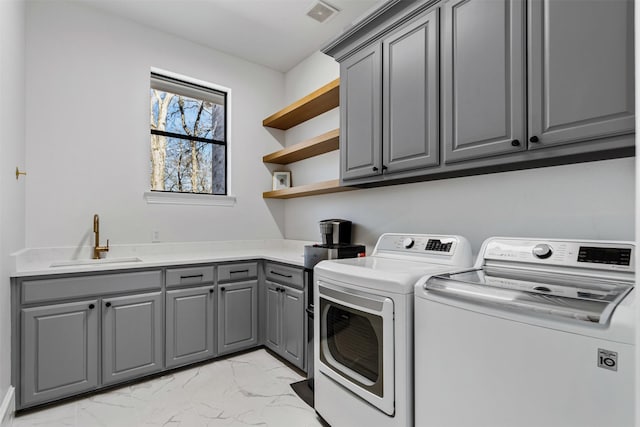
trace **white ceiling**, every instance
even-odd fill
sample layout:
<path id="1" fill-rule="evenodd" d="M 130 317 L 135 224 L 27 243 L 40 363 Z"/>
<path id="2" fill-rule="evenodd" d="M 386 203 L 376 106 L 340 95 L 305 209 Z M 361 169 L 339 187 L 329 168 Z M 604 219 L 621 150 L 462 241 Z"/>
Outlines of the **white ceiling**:
<path id="1" fill-rule="evenodd" d="M 339 9 L 340 13 L 321 24 L 306 15 L 317 0 L 76 0 L 99 9 L 184 38 L 280 71 L 286 72 L 338 35 L 347 27 L 383 1 L 379 0 L 326 0 L 327 3 Z"/>

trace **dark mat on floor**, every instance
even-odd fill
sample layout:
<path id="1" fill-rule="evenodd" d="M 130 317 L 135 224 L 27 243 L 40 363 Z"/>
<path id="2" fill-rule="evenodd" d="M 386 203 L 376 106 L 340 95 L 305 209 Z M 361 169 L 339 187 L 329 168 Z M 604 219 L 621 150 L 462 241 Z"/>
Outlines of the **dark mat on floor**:
<path id="1" fill-rule="evenodd" d="M 291 387 L 298 396 L 306 403 L 312 408 L 314 408 L 314 397 L 313 392 L 309 386 L 309 380 L 303 380 L 298 382 L 290 384 Z"/>

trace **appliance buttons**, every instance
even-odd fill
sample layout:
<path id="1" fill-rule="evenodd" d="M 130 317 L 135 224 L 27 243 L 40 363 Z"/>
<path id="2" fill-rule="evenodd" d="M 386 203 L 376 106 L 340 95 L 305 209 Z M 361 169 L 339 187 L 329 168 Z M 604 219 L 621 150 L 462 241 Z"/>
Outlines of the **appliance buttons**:
<path id="1" fill-rule="evenodd" d="M 414 241 L 412 238 L 408 237 L 403 240 L 403 245 L 405 249 L 409 249 L 413 247 L 415 242 Z"/>
<path id="2" fill-rule="evenodd" d="M 549 245 L 545 244 L 538 244 L 533 248 L 532 252 L 537 258 L 544 259 L 549 258 L 552 254 L 553 253 L 552 249 Z"/>

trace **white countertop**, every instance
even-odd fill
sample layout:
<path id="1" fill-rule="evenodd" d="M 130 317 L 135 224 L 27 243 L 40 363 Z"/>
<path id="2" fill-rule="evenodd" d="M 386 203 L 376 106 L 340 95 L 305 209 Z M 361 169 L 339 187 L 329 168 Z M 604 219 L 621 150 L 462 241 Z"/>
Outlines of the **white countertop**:
<path id="1" fill-rule="evenodd" d="M 12 255 L 11 277 L 21 277 L 88 272 L 125 270 L 130 269 L 231 261 L 237 261 L 253 259 L 263 259 L 290 264 L 302 267 L 304 264 L 303 251 L 304 246 L 315 242 L 280 239 L 271 239 L 269 240 L 248 240 L 205 242 L 159 243 L 133 245 L 112 245 L 104 260 L 91 261 L 92 247 L 88 246 L 78 247 L 34 248 L 24 249 Z M 68 264 L 75 261 L 79 264 L 51 267 L 55 262 Z"/>

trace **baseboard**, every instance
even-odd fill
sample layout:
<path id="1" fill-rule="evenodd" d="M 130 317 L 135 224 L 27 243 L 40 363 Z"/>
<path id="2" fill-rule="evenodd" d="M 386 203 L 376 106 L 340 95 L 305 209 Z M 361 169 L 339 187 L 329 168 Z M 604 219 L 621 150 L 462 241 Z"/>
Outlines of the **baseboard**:
<path id="1" fill-rule="evenodd" d="M 15 408 L 15 389 L 13 386 L 9 386 L 9 387 L 0 406 L 0 427 L 11 427 L 13 421 Z"/>

